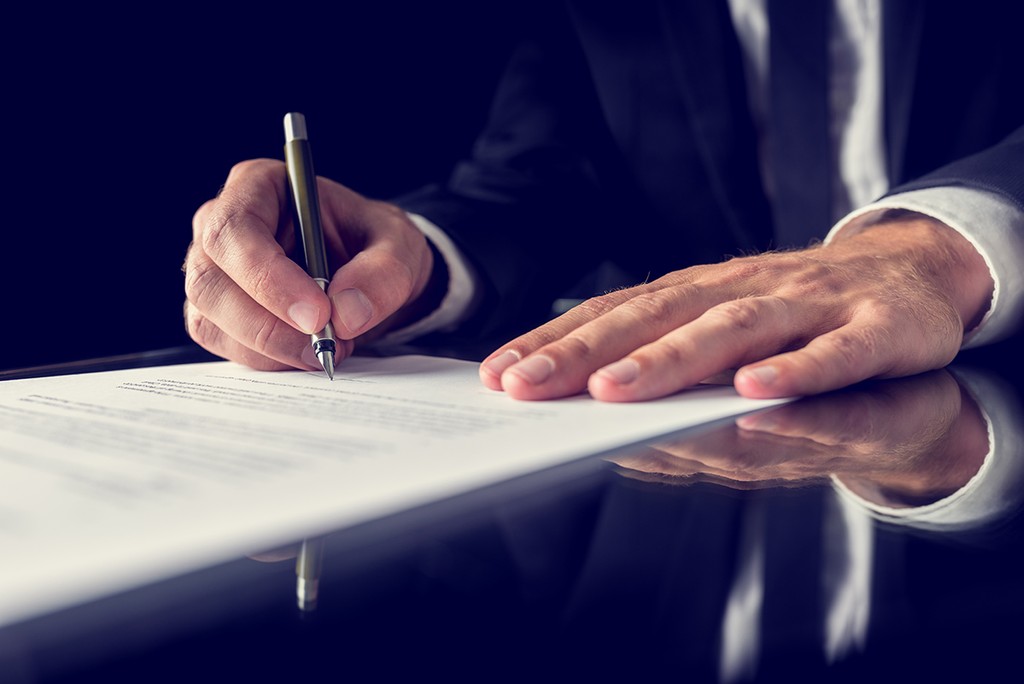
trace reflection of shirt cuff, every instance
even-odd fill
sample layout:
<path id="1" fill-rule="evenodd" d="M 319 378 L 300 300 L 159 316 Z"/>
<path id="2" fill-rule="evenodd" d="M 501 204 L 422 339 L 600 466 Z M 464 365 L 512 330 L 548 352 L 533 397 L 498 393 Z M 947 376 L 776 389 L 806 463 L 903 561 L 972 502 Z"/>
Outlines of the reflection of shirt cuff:
<path id="1" fill-rule="evenodd" d="M 949 368 L 975 400 L 988 425 L 989 451 L 977 473 L 961 488 L 947 497 L 923 506 L 908 508 L 894 508 L 869 501 L 852 492 L 838 477 L 832 476 L 833 487 L 845 498 L 864 508 L 877 519 L 893 524 L 934 531 L 957 531 L 973 529 L 998 520 L 1019 507 L 1024 495 L 1024 442 L 1021 438 L 1022 410 L 1016 399 L 1016 391 L 995 375 L 954 367 Z"/>
<path id="2" fill-rule="evenodd" d="M 469 262 L 450 238 L 434 224 L 420 215 L 409 213 L 407 215 L 444 258 L 449 277 L 447 290 L 438 308 L 423 318 L 405 327 L 390 332 L 379 341 L 381 345 L 403 344 L 428 333 L 451 330 L 468 317 L 471 312 L 477 287 L 478 279 Z"/>
<path id="3" fill-rule="evenodd" d="M 923 189 L 892 195 L 850 213 L 836 224 L 825 239 L 827 243 L 841 230 L 859 230 L 877 223 L 885 209 L 904 209 L 928 215 L 958 231 L 979 251 L 989 268 L 995 284 L 991 305 L 981 322 L 964 336 L 964 347 L 979 346 L 1006 336 L 1015 330 L 1024 316 L 1024 272 L 1019 265 L 1024 262 L 1024 213 L 1009 201 L 995 193 L 958 186 Z"/>

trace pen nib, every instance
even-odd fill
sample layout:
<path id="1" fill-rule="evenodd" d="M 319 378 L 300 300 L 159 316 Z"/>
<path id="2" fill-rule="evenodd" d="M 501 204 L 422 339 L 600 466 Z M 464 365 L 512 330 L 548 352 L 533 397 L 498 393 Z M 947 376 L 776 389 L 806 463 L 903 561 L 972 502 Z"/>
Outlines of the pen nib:
<path id="1" fill-rule="evenodd" d="M 321 364 L 329 379 L 333 382 L 334 372 L 334 355 L 332 351 L 324 350 L 316 354 Z"/>

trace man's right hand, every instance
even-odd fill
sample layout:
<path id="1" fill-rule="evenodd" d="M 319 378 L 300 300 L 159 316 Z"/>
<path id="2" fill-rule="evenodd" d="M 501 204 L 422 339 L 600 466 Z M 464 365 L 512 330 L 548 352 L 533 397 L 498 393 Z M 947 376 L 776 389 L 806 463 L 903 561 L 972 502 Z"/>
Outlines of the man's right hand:
<path id="1" fill-rule="evenodd" d="M 321 367 L 312 352 L 309 336 L 331 320 L 339 343 L 337 361 L 351 355 L 355 338 L 384 331 L 398 318 L 396 314 L 423 294 L 433 267 L 433 257 L 423 235 L 399 207 L 369 199 L 333 181 L 318 177 L 322 222 L 329 266 L 334 272 L 326 294 L 288 254 L 296 247 L 283 162 L 264 159 L 243 162 L 233 167 L 219 196 L 203 204 L 193 216 L 193 238 L 184 262 L 186 300 L 184 314 L 189 335 L 201 346 L 219 356 L 262 370 L 296 368 L 317 370 Z"/>

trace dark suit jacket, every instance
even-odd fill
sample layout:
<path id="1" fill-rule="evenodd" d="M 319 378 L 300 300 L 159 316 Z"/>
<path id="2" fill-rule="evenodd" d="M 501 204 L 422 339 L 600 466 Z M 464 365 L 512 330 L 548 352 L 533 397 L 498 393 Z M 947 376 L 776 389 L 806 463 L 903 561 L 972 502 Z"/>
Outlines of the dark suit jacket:
<path id="1" fill-rule="evenodd" d="M 770 205 L 763 190 L 740 53 L 726 1 L 631 0 L 627 3 L 573 2 L 538 19 L 536 31 L 515 54 L 496 94 L 489 122 L 466 161 L 457 166 L 448 182 L 399 200 L 406 209 L 425 215 L 450 233 L 487 280 L 485 298 L 467 329 L 473 334 L 509 334 L 533 325 L 549 314 L 550 302 L 603 262 L 612 261 L 626 272 L 624 286 L 693 264 L 713 262 L 748 251 L 779 246 Z M 1024 14 L 1019 3 L 983 0 L 967 4 L 950 0 L 887 0 L 883 4 L 885 123 L 888 172 L 893 191 L 947 184 L 989 189 L 1024 207 L 1024 101 L 1021 90 L 1024 56 L 1018 36 Z M 807 236 L 824 236 L 830 225 L 812 226 Z"/>

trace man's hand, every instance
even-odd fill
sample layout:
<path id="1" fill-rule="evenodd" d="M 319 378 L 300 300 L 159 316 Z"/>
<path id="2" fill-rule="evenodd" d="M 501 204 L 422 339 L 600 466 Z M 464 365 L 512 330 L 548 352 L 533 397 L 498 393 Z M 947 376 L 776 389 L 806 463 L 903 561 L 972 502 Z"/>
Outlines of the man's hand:
<path id="1" fill-rule="evenodd" d="M 337 361 L 351 354 L 355 337 L 380 332 L 397 313 L 424 293 L 434 261 L 424 237 L 400 209 L 386 203 L 369 200 L 334 182 L 319 177 L 318 188 L 329 267 L 335 271 L 326 294 L 288 254 L 296 248 L 282 161 L 252 160 L 235 165 L 218 197 L 203 204 L 193 216 L 193 240 L 185 259 L 185 321 L 190 335 L 199 345 L 216 354 L 258 369 L 321 368 L 311 349 L 309 334 L 320 330 L 330 318 L 339 341 Z"/>
<path id="2" fill-rule="evenodd" d="M 941 222 L 916 214 L 903 214 L 847 237 L 842 233 L 828 245 L 792 252 L 770 253 L 676 271 L 653 282 L 590 299 L 556 319 L 502 346 L 484 361 L 479 372 L 485 385 L 520 399 L 538 400 L 577 394 L 586 388 L 597 400 L 636 401 L 667 395 L 733 368 L 738 393 L 757 399 L 820 393 L 874 377 L 897 377 L 946 366 L 960 349 L 964 331 L 977 323 L 989 305 L 994 284 L 983 259 L 967 240 Z"/>

